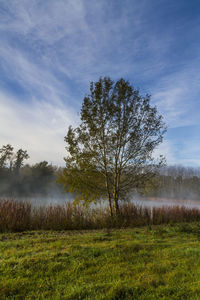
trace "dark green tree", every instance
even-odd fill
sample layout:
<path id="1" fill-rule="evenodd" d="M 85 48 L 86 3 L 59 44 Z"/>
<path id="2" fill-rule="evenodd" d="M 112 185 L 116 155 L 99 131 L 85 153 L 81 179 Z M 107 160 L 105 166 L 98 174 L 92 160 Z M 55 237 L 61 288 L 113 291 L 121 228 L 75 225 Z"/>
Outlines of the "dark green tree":
<path id="1" fill-rule="evenodd" d="M 26 150 L 20 149 L 19 149 L 16 154 L 15 156 L 15 160 L 13 166 L 14 169 L 18 174 L 20 169 L 23 165 L 24 161 L 25 160 L 29 158 L 29 156 Z"/>
<path id="2" fill-rule="evenodd" d="M 32 183 L 33 189 L 35 186 L 35 192 L 43 194 L 47 193 L 48 191 L 52 191 L 56 189 L 55 180 L 56 182 L 56 177 L 55 173 L 56 169 L 46 161 L 42 161 L 42 162 L 35 164 L 32 168 Z"/>
<path id="3" fill-rule="evenodd" d="M 8 162 L 9 164 L 10 169 L 12 166 L 12 158 L 14 154 L 13 151 L 14 148 L 9 144 L 5 145 L 4 144 L 0 150 L 0 169 L 5 168 L 7 164 Z"/>
<path id="4" fill-rule="evenodd" d="M 84 98 L 81 111 L 81 125 L 74 129 L 70 125 L 65 139 L 67 146 L 68 155 L 65 159 L 66 167 L 59 180 L 67 191 L 76 193 L 76 200 L 81 200 L 86 203 L 100 199 L 108 199 L 110 215 L 119 215 L 119 200 L 127 198 L 134 189 L 140 186 L 155 174 L 158 166 L 162 163 L 162 158 L 155 162 L 152 156 L 155 149 L 162 141 L 164 132 L 166 131 L 162 116 L 157 113 L 157 108 L 150 105 L 150 95 L 141 96 L 138 90 L 133 88 L 129 82 L 121 79 L 114 83 L 110 78 L 105 77 L 90 85 L 90 94 Z"/>

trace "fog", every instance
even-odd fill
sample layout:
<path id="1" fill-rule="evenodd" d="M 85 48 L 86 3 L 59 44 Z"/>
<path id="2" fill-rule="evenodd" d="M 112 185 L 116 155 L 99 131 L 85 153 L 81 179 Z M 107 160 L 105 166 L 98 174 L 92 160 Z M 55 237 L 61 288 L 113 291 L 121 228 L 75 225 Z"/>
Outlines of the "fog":
<path id="1" fill-rule="evenodd" d="M 199 208 L 200 210 L 200 201 L 190 200 L 175 199 L 159 198 L 144 198 L 140 197 L 142 198 L 132 198 L 130 202 L 140 206 L 153 207 L 172 206 L 184 206 L 190 208 Z"/>
<path id="2" fill-rule="evenodd" d="M 58 177 L 63 171 L 63 169 L 52 165 L 45 161 L 32 165 L 24 165 L 17 169 L 9 162 L 0 168 L 0 199 L 8 199 L 21 200 L 31 202 L 33 206 L 47 206 L 51 204 L 55 205 L 59 204 L 63 204 L 67 202 L 73 202 L 75 196 L 76 195 L 64 192 L 62 185 L 57 183 Z M 129 197 L 129 201 L 139 206 L 155 207 L 170 206 L 177 206 L 195 207 L 200 208 L 200 169 L 180 166 L 167 166 L 160 169 L 160 172 L 151 186 L 144 186 L 139 189 L 135 189 L 133 194 Z M 97 206 L 107 206 L 107 201 L 97 201 Z M 95 208 L 95 203 L 90 205 Z"/>
<path id="3" fill-rule="evenodd" d="M 136 195 L 138 196 L 134 196 L 128 201 L 127 202 L 135 204 L 136 206 L 149 207 L 154 208 L 152 207 L 174 206 L 184 206 L 190 208 L 199 208 L 200 210 L 200 201 L 194 200 L 177 199 L 173 199 L 150 197 L 143 197 Z M 46 206 L 52 204 L 50 205 L 64 204 L 69 202 L 73 203 L 74 199 L 74 195 L 70 194 L 63 194 L 61 195 L 55 195 L 53 196 L 49 195 L 46 197 L 39 196 L 37 197 L 21 198 L 17 198 L 20 200 L 31 201 L 32 204 L 38 206 L 42 205 Z M 100 200 L 102 201 L 97 201 L 97 203 L 92 203 L 91 202 L 90 207 L 106 207 L 108 204 L 107 200 Z M 125 201 L 121 201 L 122 204 Z"/>

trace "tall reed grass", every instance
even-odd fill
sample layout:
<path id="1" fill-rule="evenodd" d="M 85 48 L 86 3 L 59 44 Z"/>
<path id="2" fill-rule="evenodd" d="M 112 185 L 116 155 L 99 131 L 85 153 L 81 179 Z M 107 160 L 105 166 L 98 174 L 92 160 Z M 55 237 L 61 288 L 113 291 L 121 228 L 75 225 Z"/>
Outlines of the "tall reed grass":
<path id="1" fill-rule="evenodd" d="M 130 203 L 125 203 L 120 206 L 120 216 L 116 218 L 110 218 L 107 208 L 86 208 L 82 206 L 74 206 L 70 203 L 59 205 L 51 205 L 47 206 L 33 207 L 30 202 L 1 199 L 0 202 L 0 232 L 14 232 L 32 230 L 66 230 L 93 229 L 114 228 L 129 227 L 149 225 L 164 224 L 182 222 L 187 222 L 200 221 L 200 210 L 197 208 L 189 208 L 182 206 L 167 206 L 150 208 Z"/>

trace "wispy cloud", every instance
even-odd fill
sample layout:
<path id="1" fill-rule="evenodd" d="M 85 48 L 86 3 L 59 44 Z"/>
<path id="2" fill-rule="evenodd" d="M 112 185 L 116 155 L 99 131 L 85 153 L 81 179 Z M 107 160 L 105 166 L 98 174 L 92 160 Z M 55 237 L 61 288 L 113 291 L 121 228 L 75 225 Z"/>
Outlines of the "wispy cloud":
<path id="1" fill-rule="evenodd" d="M 165 76 L 157 83 L 153 90 L 153 99 L 157 105 L 162 111 L 165 116 L 166 121 L 169 127 L 175 127 L 197 125 L 199 124 L 199 116 L 200 102 L 198 101 L 200 88 L 199 90 L 200 77 L 198 60 L 196 61 L 191 61 L 182 68 L 176 73 Z"/>
<path id="2" fill-rule="evenodd" d="M 0 129 L 1 127 L 0 144 L 2 145 L 10 143 L 16 148 L 22 148 L 27 150 L 31 158 L 29 161 L 32 162 L 40 161 L 45 159 L 55 164 L 61 164 L 63 159 L 66 154 L 64 139 L 67 129 L 69 125 L 77 126 L 78 122 L 78 117 L 75 111 L 60 105 L 55 106 L 50 103 L 44 102 L 40 102 L 36 100 L 27 104 L 21 103 L 9 95 L 0 93 Z"/>
<path id="3" fill-rule="evenodd" d="M 95 80 L 102 76 L 108 75 L 115 79 L 122 77 L 129 79 L 135 86 L 140 88 L 142 93 L 152 93 L 152 99 L 164 116 L 169 128 L 198 125 L 200 104 L 198 99 L 200 91 L 199 84 L 200 80 L 199 39 L 198 35 L 200 28 L 198 20 L 198 9 L 192 4 L 188 4 L 184 1 L 175 1 L 169 0 L 156 1 L 143 0 L 139 1 L 126 0 L 122 1 L 64 0 L 50 1 L 9 0 L 0 2 L 0 32 L 1 36 L 0 61 L 0 82 L 1 128 L 6 128 L 0 134 L 0 143 L 20 141 L 25 148 L 30 147 L 32 160 L 47 158 L 53 161 L 55 156 L 57 162 L 61 162 L 64 150 L 63 137 L 68 125 L 74 122 L 80 109 L 82 98 L 87 93 L 90 81 Z M 169 133 L 162 149 L 168 150 L 166 154 L 170 162 L 178 160 L 177 146 L 173 141 L 173 133 Z M 189 150 L 188 146 L 194 143 L 190 138 L 184 147 Z M 58 141 L 52 149 L 52 139 Z"/>

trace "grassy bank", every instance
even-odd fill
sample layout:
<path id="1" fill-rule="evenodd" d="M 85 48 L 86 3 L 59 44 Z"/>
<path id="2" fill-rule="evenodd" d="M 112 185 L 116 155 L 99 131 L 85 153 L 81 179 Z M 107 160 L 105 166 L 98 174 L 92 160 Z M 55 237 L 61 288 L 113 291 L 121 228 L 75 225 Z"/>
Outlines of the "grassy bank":
<path id="1" fill-rule="evenodd" d="M 110 218 L 107 207 L 95 208 L 86 208 L 82 206 L 72 206 L 71 202 L 61 205 L 54 205 L 34 207 L 30 203 L 26 202 L 0 199 L 0 232 L 19 232 L 31 230 L 69 230 L 92 229 L 115 228 L 120 228 L 150 225 L 171 224 L 182 222 L 189 222 L 200 221 L 200 210 L 197 208 L 191 208 L 176 206 L 153 207 L 153 208 L 136 205 L 132 203 L 124 203 L 120 205 L 120 215 L 116 218 Z"/>
<path id="2" fill-rule="evenodd" d="M 200 228 L 197 223 L 172 226 L 167 225 L 116 230 L 70 231 L 32 231 L 20 233 L 6 233 L 0 234 L 0 299 L 141 299 L 200 299 Z"/>

